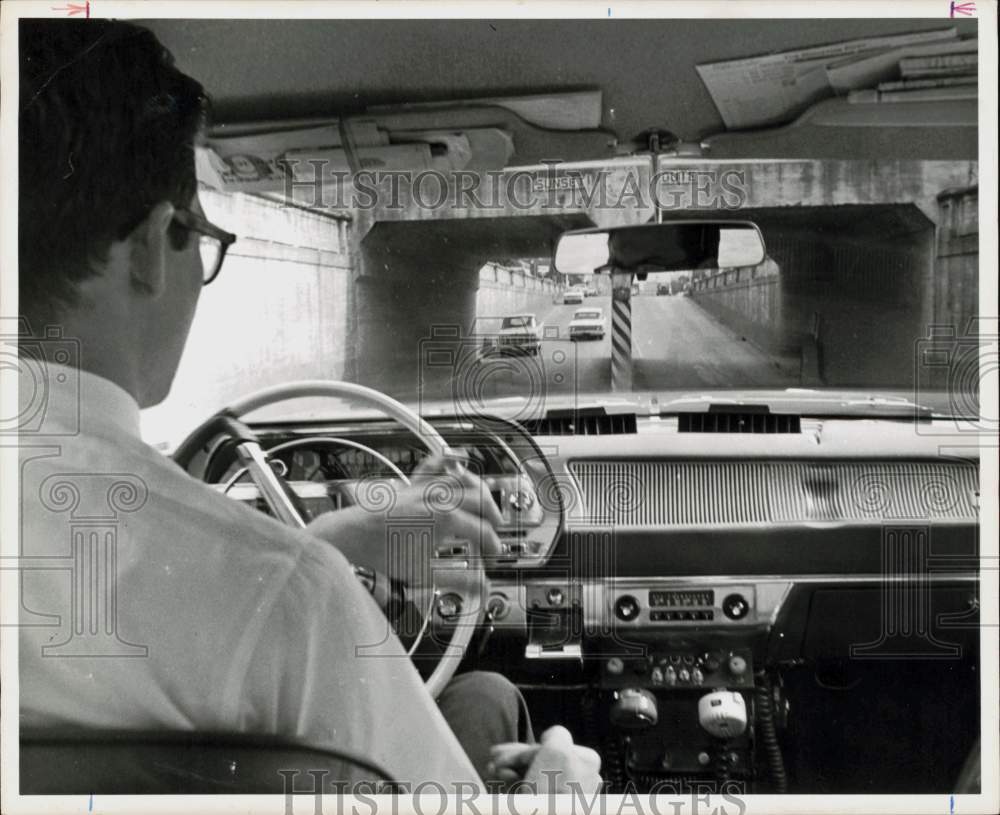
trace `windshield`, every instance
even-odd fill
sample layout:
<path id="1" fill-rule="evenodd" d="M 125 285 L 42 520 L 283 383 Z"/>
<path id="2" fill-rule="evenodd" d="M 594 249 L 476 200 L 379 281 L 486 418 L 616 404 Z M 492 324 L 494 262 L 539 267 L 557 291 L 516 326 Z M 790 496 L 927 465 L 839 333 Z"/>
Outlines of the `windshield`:
<path id="1" fill-rule="evenodd" d="M 191 425 L 243 393 L 293 379 L 345 378 L 375 387 L 407 401 L 459 400 L 487 407 L 490 400 L 529 399 L 537 403 L 571 394 L 614 394 L 611 359 L 617 331 L 610 275 L 594 275 L 586 297 L 603 305 L 609 330 L 587 342 L 571 342 L 568 325 L 575 319 L 598 319 L 602 312 L 563 303 L 565 293 L 579 294 L 584 284 L 564 279 L 550 268 L 550 257 L 502 258 L 464 270 L 448 267 L 465 241 L 460 223 L 455 234 L 441 236 L 439 224 L 408 222 L 405 236 L 393 224 L 377 257 L 398 260 L 398 274 L 364 281 L 352 274 L 351 223 L 253 196 L 202 189 L 201 200 L 209 219 L 238 235 L 220 278 L 204 291 L 172 394 L 164 405 L 149 412 L 151 422 L 169 413 L 175 426 Z M 969 164 L 942 164 L 928 191 L 935 204 L 894 203 L 788 208 L 788 181 L 750 203 L 767 245 L 767 260 L 756 266 L 652 273 L 628 286 L 628 334 L 621 334 L 631 346 L 632 393 L 662 393 L 808 389 L 902 396 L 948 414 L 978 413 L 978 256 L 975 250 L 974 193 L 953 183 L 971 172 Z M 536 354 L 489 356 L 482 349 L 499 330 L 531 327 L 545 325 Z M 748 164 L 741 169 L 756 188 L 775 182 L 773 164 Z M 789 186 L 824 200 L 832 191 L 803 175 Z M 422 246 L 418 260 L 392 253 L 402 242 Z M 512 223 L 495 218 L 496 244 L 508 241 Z M 508 313 L 520 304 L 535 307 L 536 317 Z M 870 168 L 862 174 L 865 184 L 878 184 L 878 171 Z M 938 201 L 941 188 L 958 189 Z M 478 223 L 476 238 L 491 230 Z M 841 161 L 831 171 L 848 172 Z"/>
<path id="2" fill-rule="evenodd" d="M 757 158 L 739 157 L 735 133 L 722 132 L 711 159 L 631 150 L 624 141 L 609 155 L 607 134 L 552 165 L 541 165 L 497 129 L 441 129 L 404 107 L 354 125 L 379 156 L 410 162 L 419 151 L 442 183 L 417 184 L 431 172 L 406 169 L 390 180 L 375 176 L 353 183 L 336 165 L 326 177 L 296 176 L 293 187 L 253 187 L 271 156 L 309 155 L 306 146 L 339 138 L 337 129 L 313 127 L 209 139 L 212 154 L 199 157 L 200 199 L 210 221 L 237 236 L 218 279 L 204 289 L 173 390 L 164 406 L 148 412 L 151 422 L 169 414 L 178 427 L 189 426 L 245 393 L 297 379 L 344 379 L 364 384 L 414 404 L 457 403 L 488 412 L 497 404 L 521 400 L 537 411 L 582 394 L 596 403 L 633 394 L 665 404 L 681 396 L 716 396 L 809 390 L 838 400 L 906 399 L 947 415 L 978 415 L 979 347 L 997 329 L 979 322 L 978 162 L 969 158 L 880 158 L 865 145 L 858 158 L 771 158 L 770 143 L 753 142 Z M 571 230 L 656 223 L 658 206 L 663 220 L 735 220 L 755 224 L 764 242 L 764 260 L 752 266 L 731 266 L 743 247 L 723 241 L 706 263 L 667 272 L 646 270 L 616 284 L 610 269 L 562 275 L 552 263 L 559 235 Z M 478 138 L 491 143 L 487 155 L 500 171 L 462 170 Z M 571 321 L 605 319 L 604 331 L 570 333 Z M 432 127 L 434 144 L 395 142 L 397 132 L 418 141 Z M 571 143 L 565 131 L 553 131 L 553 148 Z M 820 140 L 796 152 L 831 152 Z M 442 159 L 450 144 L 460 151 L 451 166 Z M 614 380 L 614 364 L 629 372 L 623 384 Z M 817 402 L 816 412 L 836 412 Z"/>

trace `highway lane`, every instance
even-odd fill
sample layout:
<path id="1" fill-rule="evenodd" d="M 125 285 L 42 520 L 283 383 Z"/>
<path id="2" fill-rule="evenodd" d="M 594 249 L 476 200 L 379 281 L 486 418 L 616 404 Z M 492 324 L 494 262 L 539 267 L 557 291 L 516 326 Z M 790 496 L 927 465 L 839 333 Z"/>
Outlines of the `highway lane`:
<path id="1" fill-rule="evenodd" d="M 542 326 L 542 341 L 540 353 L 536 356 L 520 355 L 482 358 L 477 364 L 476 391 L 485 399 L 507 396 L 522 396 L 532 399 L 549 394 L 567 394 L 589 392 L 607 392 L 610 388 L 610 298 L 586 298 L 582 305 L 553 304 L 548 312 L 535 315 Z M 573 341 L 569 340 L 569 325 L 577 309 L 597 307 L 603 309 L 606 320 L 606 333 L 603 339 Z"/>
<path id="2" fill-rule="evenodd" d="M 699 306 L 693 298 L 681 296 L 640 296 L 632 300 L 634 388 L 638 390 L 655 389 L 663 390 L 704 388 L 713 389 L 732 387 L 763 388 L 782 388 L 798 385 L 779 369 L 771 357 L 724 325 Z"/>
<path id="3" fill-rule="evenodd" d="M 632 300 L 634 390 L 717 389 L 731 387 L 788 387 L 798 384 L 777 369 L 773 359 L 709 315 L 689 297 L 640 295 Z M 548 312 L 535 314 L 543 326 L 542 348 L 538 356 L 518 355 L 488 356 L 466 355 L 464 364 L 458 365 L 448 386 L 468 404 L 500 397 L 524 397 L 534 400 L 548 395 L 610 391 L 610 297 L 587 298 L 583 305 L 554 304 Z M 602 307 L 607 323 L 603 340 L 569 341 L 569 326 L 576 309 Z"/>

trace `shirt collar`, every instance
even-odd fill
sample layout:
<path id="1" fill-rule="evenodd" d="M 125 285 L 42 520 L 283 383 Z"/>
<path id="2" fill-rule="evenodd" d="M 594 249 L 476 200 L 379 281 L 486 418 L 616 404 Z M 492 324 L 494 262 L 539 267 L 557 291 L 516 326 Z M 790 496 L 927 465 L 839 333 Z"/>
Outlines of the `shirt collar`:
<path id="1" fill-rule="evenodd" d="M 38 361 L 25 365 L 23 357 L 19 369 L 20 404 L 35 417 L 35 423 L 42 422 L 38 428 L 31 427 L 33 433 L 45 435 L 53 431 L 62 434 L 68 430 L 89 433 L 111 430 L 140 440 L 140 408 L 135 399 L 122 388 L 109 380 L 76 367 Z"/>

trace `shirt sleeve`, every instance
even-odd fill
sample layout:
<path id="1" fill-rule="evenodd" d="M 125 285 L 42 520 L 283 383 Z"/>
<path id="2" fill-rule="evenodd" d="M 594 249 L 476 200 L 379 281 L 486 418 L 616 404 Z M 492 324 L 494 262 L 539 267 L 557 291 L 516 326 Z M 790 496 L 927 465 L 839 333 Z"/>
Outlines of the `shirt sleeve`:
<path id="1" fill-rule="evenodd" d="M 297 563 L 275 601 L 248 656 L 239 693 L 238 718 L 242 730 L 272 733 L 314 747 L 335 749 L 371 761 L 388 771 L 394 781 L 415 786 L 423 782 L 436 782 L 451 792 L 483 787 L 481 781 L 378 606 L 355 577 L 346 559 L 331 545 L 306 536 Z"/>

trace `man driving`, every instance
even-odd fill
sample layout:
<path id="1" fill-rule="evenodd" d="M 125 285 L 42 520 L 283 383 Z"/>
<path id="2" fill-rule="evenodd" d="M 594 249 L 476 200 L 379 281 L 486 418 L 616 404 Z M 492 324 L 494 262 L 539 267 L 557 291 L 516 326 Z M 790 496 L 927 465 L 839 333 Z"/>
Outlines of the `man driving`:
<path id="1" fill-rule="evenodd" d="M 350 565 L 385 546 L 384 520 L 357 508 L 325 516 L 303 531 L 281 525 L 193 479 L 139 438 L 139 410 L 163 401 L 170 389 L 203 285 L 220 273 L 227 235 L 206 219 L 198 200 L 193 149 L 205 126 L 207 102 L 200 84 L 180 72 L 151 32 L 122 22 L 20 21 L 19 212 L 19 289 L 23 349 L 42 349 L 21 371 L 21 403 L 44 390 L 44 417 L 21 433 L 23 575 L 20 650 L 21 727 L 71 726 L 118 730 L 258 732 L 314 747 L 337 749 L 373 762 L 399 782 L 475 783 L 493 779 L 536 781 L 538 790 L 599 789 L 599 758 L 559 728 L 548 729 L 535 747 L 524 703 L 516 689 L 498 674 L 461 674 L 435 701 Z M 498 512 L 480 481 L 464 472 L 461 508 L 434 514 L 435 538 L 470 540 L 485 553 L 496 551 Z M 421 486 L 399 490 L 395 506 L 424 509 Z M 35 568 L 47 558 L 65 564 L 70 552 L 74 568 Z M 48 353 L 57 339 L 66 354 Z"/>

